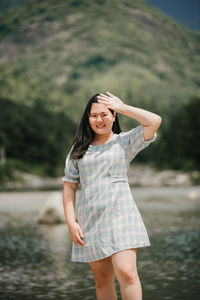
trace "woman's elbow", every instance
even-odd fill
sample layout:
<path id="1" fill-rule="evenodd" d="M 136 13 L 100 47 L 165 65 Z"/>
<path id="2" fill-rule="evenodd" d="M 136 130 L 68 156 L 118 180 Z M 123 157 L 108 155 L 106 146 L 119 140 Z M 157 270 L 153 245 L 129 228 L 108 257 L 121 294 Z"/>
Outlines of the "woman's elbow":
<path id="1" fill-rule="evenodd" d="M 158 115 L 157 115 L 154 121 L 154 125 L 158 128 L 159 128 L 162 122 L 162 118 Z"/>
<path id="2" fill-rule="evenodd" d="M 154 116 L 154 117 L 151 127 L 154 128 L 154 132 L 156 132 L 160 126 L 162 121 L 162 118 L 158 115 Z"/>

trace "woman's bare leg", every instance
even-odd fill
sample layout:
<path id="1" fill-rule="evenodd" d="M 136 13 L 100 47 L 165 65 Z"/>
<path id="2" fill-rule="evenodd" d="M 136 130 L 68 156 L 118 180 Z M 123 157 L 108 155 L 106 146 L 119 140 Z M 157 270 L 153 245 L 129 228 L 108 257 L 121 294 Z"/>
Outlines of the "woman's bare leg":
<path id="1" fill-rule="evenodd" d="M 96 295 L 98 300 L 117 300 L 117 295 L 114 280 L 115 277 L 113 268 L 112 264 L 112 260 L 111 257 L 110 257 L 92 262 L 89 263 L 89 264 L 92 270 L 94 276 L 96 288 Z"/>
<path id="2" fill-rule="evenodd" d="M 119 282 L 121 294 L 123 300 L 142 300 L 142 289 L 139 277 L 137 272 L 136 259 L 136 255 L 137 249 L 127 249 L 129 250 L 124 250 L 116 253 L 112 255 L 112 261 L 115 274 Z"/>

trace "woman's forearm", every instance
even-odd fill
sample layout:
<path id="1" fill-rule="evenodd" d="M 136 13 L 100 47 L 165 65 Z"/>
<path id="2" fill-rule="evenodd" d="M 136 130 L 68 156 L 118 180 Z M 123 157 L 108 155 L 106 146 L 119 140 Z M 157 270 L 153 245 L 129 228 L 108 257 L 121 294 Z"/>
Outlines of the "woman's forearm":
<path id="1" fill-rule="evenodd" d="M 151 112 L 144 109 L 139 108 L 125 104 L 123 104 L 119 112 L 120 113 L 131 118 L 134 118 L 144 126 L 155 126 L 160 125 L 161 121 L 162 120 L 160 116 L 156 114 Z"/>
<path id="2" fill-rule="evenodd" d="M 146 130 L 156 131 L 159 127 L 161 123 L 162 119 L 159 115 L 156 114 L 143 109 L 132 106 L 126 104 L 119 98 L 115 96 L 109 92 L 106 92 L 107 95 L 101 93 L 98 97 L 97 95 L 98 101 L 100 103 L 101 103 L 105 104 L 108 108 L 120 113 L 131 118 L 135 119 L 143 125 L 143 128 L 149 128 Z"/>
<path id="3" fill-rule="evenodd" d="M 71 182 L 66 182 L 64 183 L 63 192 L 63 202 L 66 224 L 68 225 L 68 229 L 70 237 L 73 242 L 77 243 L 82 246 L 84 246 L 84 245 L 83 236 L 84 238 L 83 232 L 80 226 L 76 220 L 75 213 L 75 201 L 76 191 L 78 184 L 79 183 Z"/>
<path id="4" fill-rule="evenodd" d="M 69 225 L 74 222 L 75 222 L 75 209 L 74 200 L 71 200 L 69 199 L 63 203 L 66 203 L 64 204 L 64 208 L 65 216 L 66 224 Z"/>
<path id="5" fill-rule="evenodd" d="M 75 194 L 76 192 L 66 184 L 64 184 L 63 191 L 63 204 L 65 216 L 66 224 L 69 225 L 74 222 L 75 222 L 76 217 L 75 216 Z"/>

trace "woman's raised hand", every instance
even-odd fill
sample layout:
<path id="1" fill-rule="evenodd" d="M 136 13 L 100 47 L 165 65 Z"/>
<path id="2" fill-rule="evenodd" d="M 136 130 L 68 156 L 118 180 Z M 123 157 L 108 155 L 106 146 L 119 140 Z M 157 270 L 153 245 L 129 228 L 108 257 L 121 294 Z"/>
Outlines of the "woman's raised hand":
<path id="1" fill-rule="evenodd" d="M 83 235 L 83 233 L 80 226 L 77 222 L 73 222 L 72 224 L 68 225 L 69 232 L 71 240 L 76 243 L 82 246 L 84 246 Z"/>
<path id="2" fill-rule="evenodd" d="M 106 92 L 107 95 L 103 94 L 99 94 L 101 95 L 97 96 L 98 100 L 98 103 L 101 103 L 106 105 L 107 107 L 108 108 L 120 113 L 122 110 L 123 112 L 124 105 L 126 105 L 122 102 L 123 101 L 109 92 Z"/>

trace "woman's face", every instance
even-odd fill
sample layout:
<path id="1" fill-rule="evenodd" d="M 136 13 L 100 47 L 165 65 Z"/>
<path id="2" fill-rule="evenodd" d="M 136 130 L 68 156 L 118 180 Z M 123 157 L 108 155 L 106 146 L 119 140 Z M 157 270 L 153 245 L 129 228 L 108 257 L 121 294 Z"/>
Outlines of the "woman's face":
<path id="1" fill-rule="evenodd" d="M 99 103 L 93 103 L 91 107 L 89 118 L 89 121 L 91 128 L 95 134 L 102 135 L 109 134 L 112 130 L 113 123 L 115 119 L 115 112 L 113 116 L 111 112 L 106 106 L 106 105 Z"/>

